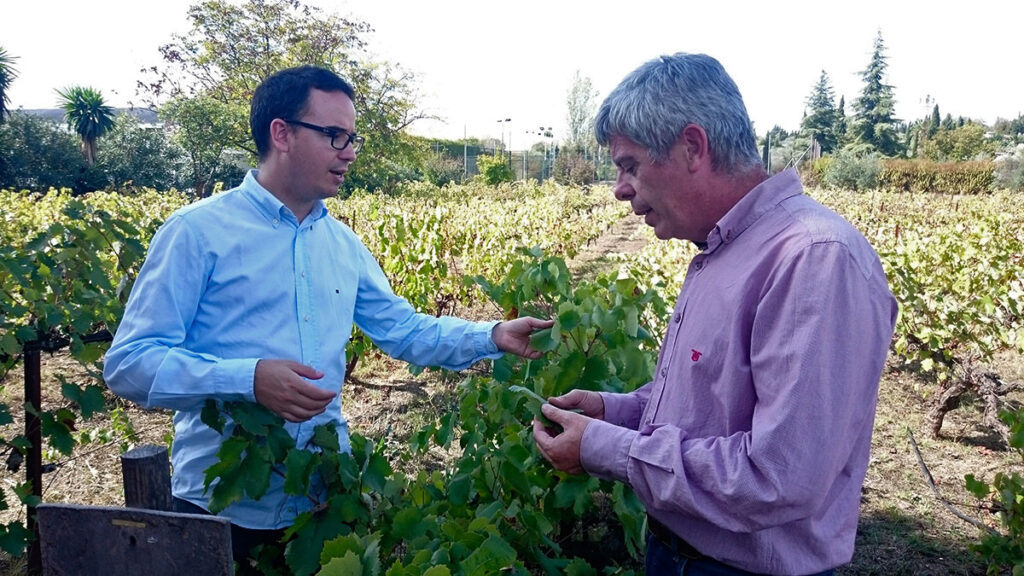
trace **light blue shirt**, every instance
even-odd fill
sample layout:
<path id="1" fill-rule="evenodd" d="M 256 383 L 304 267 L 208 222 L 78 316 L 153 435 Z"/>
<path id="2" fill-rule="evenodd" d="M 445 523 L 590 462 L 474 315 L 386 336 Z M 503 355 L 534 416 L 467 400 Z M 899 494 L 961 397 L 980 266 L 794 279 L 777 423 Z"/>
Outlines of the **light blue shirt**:
<path id="1" fill-rule="evenodd" d="M 105 361 L 104 378 L 115 393 L 148 408 L 174 409 L 173 494 L 205 508 L 204 471 L 215 462 L 222 437 L 199 420 L 206 399 L 255 402 L 253 384 L 255 365 L 259 359 L 290 359 L 314 367 L 325 374 L 315 385 L 338 393 L 325 412 L 306 422 L 285 424 L 299 447 L 307 445 L 317 424 L 335 423 L 343 450 L 348 448 L 347 424 L 341 410 L 340 394 L 345 375 L 345 349 L 354 323 L 390 356 L 412 363 L 460 370 L 484 358 L 501 356 L 490 336 L 496 322 L 475 322 L 416 313 L 407 301 L 395 295 L 376 260 L 350 228 L 331 217 L 319 200 L 301 224 L 292 212 L 258 183 L 252 170 L 239 187 L 177 210 L 156 233 Z M 282 478 L 274 474 L 267 494 L 258 501 L 244 500 L 221 513 L 242 527 L 268 529 L 289 526 L 297 515 L 311 507 L 308 498 L 284 495 Z"/>

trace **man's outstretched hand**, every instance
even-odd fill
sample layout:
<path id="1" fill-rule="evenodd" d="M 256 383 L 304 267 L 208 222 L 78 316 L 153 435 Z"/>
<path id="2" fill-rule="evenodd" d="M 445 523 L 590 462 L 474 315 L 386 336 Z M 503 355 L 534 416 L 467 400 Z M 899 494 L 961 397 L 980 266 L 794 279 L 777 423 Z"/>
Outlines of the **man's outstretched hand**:
<path id="1" fill-rule="evenodd" d="M 254 379 L 254 394 L 258 402 L 276 414 L 292 422 L 304 422 L 323 412 L 336 395 L 333 391 L 321 389 L 305 379 L 317 380 L 323 377 L 323 373 L 309 366 L 289 360 L 271 359 L 262 359 L 257 362 Z"/>
<path id="2" fill-rule="evenodd" d="M 555 323 L 551 320 L 542 320 L 531 317 L 524 317 L 499 323 L 492 330 L 492 339 L 499 350 L 512 353 L 528 359 L 538 359 L 543 353 L 530 347 L 530 337 L 533 332 L 551 327 Z"/>

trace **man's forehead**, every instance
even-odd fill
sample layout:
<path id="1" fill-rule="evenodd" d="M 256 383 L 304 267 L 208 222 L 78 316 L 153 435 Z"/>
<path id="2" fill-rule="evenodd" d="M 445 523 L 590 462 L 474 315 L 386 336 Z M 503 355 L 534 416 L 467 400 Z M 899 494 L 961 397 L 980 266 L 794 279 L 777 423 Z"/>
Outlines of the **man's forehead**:
<path id="1" fill-rule="evenodd" d="M 634 158 L 644 151 L 643 147 L 633 141 L 629 137 L 619 134 L 615 134 L 609 140 L 609 149 L 612 161 L 618 163 L 623 160 Z"/>
<path id="2" fill-rule="evenodd" d="M 319 117 L 324 121 L 331 121 L 335 124 L 346 121 L 345 123 L 354 122 L 356 116 L 353 102 L 344 92 L 338 91 L 328 92 L 312 89 L 305 105 L 305 112 L 311 116 Z M 338 124 L 339 128 L 346 126 Z"/>

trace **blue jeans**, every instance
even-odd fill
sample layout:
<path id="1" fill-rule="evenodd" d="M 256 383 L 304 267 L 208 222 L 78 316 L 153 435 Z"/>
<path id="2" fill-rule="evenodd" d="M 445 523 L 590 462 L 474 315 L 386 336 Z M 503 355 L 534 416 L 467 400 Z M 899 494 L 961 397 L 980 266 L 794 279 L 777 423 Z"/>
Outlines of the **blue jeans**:
<path id="1" fill-rule="evenodd" d="M 647 576 L 757 576 L 756 574 L 732 567 L 711 559 L 694 560 L 679 556 L 652 534 L 648 534 L 645 564 L 645 572 Z M 828 570 L 812 576 L 833 576 L 833 570 Z"/>

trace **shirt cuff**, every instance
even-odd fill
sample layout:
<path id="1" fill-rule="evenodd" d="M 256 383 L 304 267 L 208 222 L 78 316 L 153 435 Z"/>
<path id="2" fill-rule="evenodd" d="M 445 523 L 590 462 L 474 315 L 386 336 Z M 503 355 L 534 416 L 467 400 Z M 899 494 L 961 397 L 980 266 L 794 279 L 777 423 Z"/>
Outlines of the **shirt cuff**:
<path id="1" fill-rule="evenodd" d="M 478 324 L 483 326 L 484 330 L 480 333 L 484 336 L 478 343 L 476 347 L 478 351 L 478 355 L 493 359 L 502 356 L 503 352 L 499 350 L 493 339 L 493 329 L 501 322 L 497 321 L 478 322 Z"/>
<path id="2" fill-rule="evenodd" d="M 642 406 L 638 399 L 632 395 L 619 393 L 610 393 L 602 392 L 600 394 L 604 404 L 604 421 L 610 424 L 631 429 L 637 429 L 641 418 Z"/>
<path id="3" fill-rule="evenodd" d="M 585 430 L 581 440 L 580 449 L 581 464 L 588 474 L 603 479 L 622 482 L 628 482 L 627 466 L 629 459 L 630 448 L 638 433 L 637 431 L 621 427 L 602 420 L 592 420 Z"/>
<path id="4" fill-rule="evenodd" d="M 240 398 L 246 401 L 255 402 L 254 386 L 255 368 L 259 359 L 251 358 L 244 359 L 223 359 L 218 362 L 215 388 L 217 397 L 228 399 Z"/>

